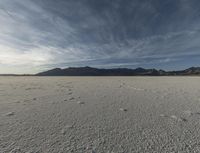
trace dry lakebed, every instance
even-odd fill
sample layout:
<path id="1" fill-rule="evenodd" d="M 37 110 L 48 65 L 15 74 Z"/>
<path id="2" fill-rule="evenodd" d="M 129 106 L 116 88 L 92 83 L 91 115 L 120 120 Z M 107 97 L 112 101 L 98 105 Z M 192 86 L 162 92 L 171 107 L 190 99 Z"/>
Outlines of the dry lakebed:
<path id="1" fill-rule="evenodd" d="M 0 77 L 0 153 L 174 153 L 200 153 L 200 77 L 33 77 Z"/>

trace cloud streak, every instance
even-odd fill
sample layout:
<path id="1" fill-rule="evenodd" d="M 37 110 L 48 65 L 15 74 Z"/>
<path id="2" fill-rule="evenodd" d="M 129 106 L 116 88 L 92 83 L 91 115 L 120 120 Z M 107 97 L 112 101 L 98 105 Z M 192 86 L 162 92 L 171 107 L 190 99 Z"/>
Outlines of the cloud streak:
<path id="1" fill-rule="evenodd" d="M 87 0 L 57 0 L 0 0 L 0 73 L 26 73 L 28 68 L 34 70 L 33 73 L 46 69 L 56 67 L 79 66 L 87 65 L 98 67 L 128 67 L 133 68 L 138 66 L 162 68 L 165 69 L 179 69 L 185 66 L 191 66 L 200 64 L 197 59 L 200 55 L 199 49 L 200 33 L 199 25 L 200 21 L 200 2 L 197 0 L 168 0 L 164 1 L 156 0 L 103 0 L 99 1 Z M 186 60 L 192 62 L 183 62 Z M 171 62 L 173 65 L 169 66 Z"/>

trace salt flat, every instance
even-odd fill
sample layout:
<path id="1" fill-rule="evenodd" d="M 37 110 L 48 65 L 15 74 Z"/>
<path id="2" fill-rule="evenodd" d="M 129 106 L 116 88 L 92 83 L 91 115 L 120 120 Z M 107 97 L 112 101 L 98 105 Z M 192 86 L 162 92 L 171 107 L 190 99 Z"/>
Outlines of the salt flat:
<path id="1" fill-rule="evenodd" d="M 0 77 L 0 153 L 104 153 L 147 153 L 192 152 L 200 152 L 200 77 Z"/>

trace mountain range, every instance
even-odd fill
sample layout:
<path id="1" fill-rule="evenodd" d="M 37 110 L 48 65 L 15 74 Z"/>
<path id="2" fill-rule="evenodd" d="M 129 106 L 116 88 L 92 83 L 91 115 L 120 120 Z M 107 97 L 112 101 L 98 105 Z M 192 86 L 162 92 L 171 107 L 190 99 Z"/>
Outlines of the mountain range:
<path id="1" fill-rule="evenodd" d="M 88 67 L 70 67 L 65 69 L 57 68 L 53 69 L 43 72 L 36 74 L 36 76 L 185 76 L 196 75 L 200 75 L 200 67 L 192 67 L 184 70 L 176 71 L 168 71 L 153 69 L 136 68 L 136 69 L 121 68 L 109 69 L 102 69 L 90 67 L 86 66 Z"/>

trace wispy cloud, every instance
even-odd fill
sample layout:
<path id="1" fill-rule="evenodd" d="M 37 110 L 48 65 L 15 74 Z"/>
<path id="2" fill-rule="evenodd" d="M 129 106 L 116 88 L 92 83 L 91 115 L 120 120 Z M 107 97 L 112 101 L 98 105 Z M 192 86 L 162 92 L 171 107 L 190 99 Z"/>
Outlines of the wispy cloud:
<path id="1" fill-rule="evenodd" d="M 196 56 L 200 56 L 199 48 L 200 32 L 199 26 L 200 22 L 199 16 L 200 8 L 200 2 L 196 0 L 182 0 L 166 1 L 162 2 L 158 0 L 151 1 L 147 0 L 141 2 L 140 0 L 113 0 L 109 1 L 105 0 L 98 1 L 82 0 L 61 0 L 57 1 L 53 0 L 0 0 L 0 73 L 26 73 L 28 68 L 34 69 L 33 73 L 40 70 L 57 66 L 61 67 L 86 65 L 100 67 L 118 67 L 122 66 L 127 67 L 146 66 L 159 67 L 163 63 L 167 64 L 173 62 L 175 67 L 180 67 L 179 62 L 185 60 L 187 56 L 191 60 Z M 186 64 L 190 67 L 190 61 Z M 196 65 L 200 64 L 196 61 Z"/>

